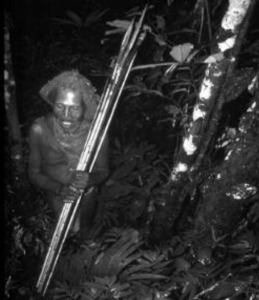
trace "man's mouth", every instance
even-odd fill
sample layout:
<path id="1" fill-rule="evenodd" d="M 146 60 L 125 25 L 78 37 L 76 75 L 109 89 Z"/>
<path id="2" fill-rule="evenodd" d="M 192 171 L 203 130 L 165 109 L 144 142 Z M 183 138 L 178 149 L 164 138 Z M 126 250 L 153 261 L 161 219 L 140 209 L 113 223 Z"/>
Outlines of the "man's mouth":
<path id="1" fill-rule="evenodd" d="M 61 126 L 64 128 L 69 128 L 74 126 L 74 122 L 61 120 L 59 121 Z"/>
<path id="2" fill-rule="evenodd" d="M 73 120 L 68 120 L 60 118 L 57 119 L 57 120 L 61 127 L 65 130 L 74 130 L 74 128 L 76 128 L 78 123 L 79 122 L 77 122 Z"/>
<path id="3" fill-rule="evenodd" d="M 64 127 L 69 127 L 74 123 L 71 122 L 63 121 L 61 122 Z"/>

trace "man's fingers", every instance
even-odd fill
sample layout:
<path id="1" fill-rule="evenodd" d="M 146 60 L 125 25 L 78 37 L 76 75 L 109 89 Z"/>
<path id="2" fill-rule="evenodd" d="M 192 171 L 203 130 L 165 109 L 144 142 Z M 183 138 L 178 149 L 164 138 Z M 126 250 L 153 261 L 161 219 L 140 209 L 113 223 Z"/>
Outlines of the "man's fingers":
<path id="1" fill-rule="evenodd" d="M 76 184 L 71 184 L 69 187 L 70 190 L 74 192 L 72 193 L 80 194 L 78 193 L 83 193 L 84 191 L 83 187 L 82 189 L 80 184 L 78 187 Z"/>
<path id="2" fill-rule="evenodd" d="M 83 180 L 79 179 L 81 180 L 71 180 L 73 181 L 69 184 L 71 185 L 77 189 L 85 189 L 87 187 L 88 183 L 88 181 Z"/>
<path id="3" fill-rule="evenodd" d="M 77 190 L 83 191 L 87 188 L 89 181 L 89 174 L 85 172 L 81 171 L 74 171 L 70 182 L 70 186 L 71 186 Z"/>
<path id="4" fill-rule="evenodd" d="M 77 180 L 79 180 L 88 181 L 89 179 L 89 174 L 81 171 L 78 171 L 74 172 L 74 173 L 72 177 L 73 178 Z"/>
<path id="5" fill-rule="evenodd" d="M 72 203 L 79 197 L 80 193 L 84 192 L 83 191 L 74 187 L 75 186 L 69 185 L 68 190 L 67 188 L 67 192 L 63 199 L 65 203 Z"/>
<path id="6" fill-rule="evenodd" d="M 74 182 L 69 185 L 73 188 L 72 189 L 74 192 L 78 192 L 78 190 L 84 190 L 85 186 L 85 185 L 81 183 Z"/>
<path id="7" fill-rule="evenodd" d="M 69 189 L 75 193 L 78 193 L 78 191 L 75 185 L 74 184 L 70 184 L 72 185 L 69 185 Z"/>
<path id="8" fill-rule="evenodd" d="M 72 203 L 76 200 L 72 199 L 64 199 L 64 202 L 67 203 Z"/>
<path id="9" fill-rule="evenodd" d="M 68 193 L 64 198 L 65 199 L 63 199 L 65 203 L 73 203 L 76 199 L 75 194 L 72 195 Z"/>

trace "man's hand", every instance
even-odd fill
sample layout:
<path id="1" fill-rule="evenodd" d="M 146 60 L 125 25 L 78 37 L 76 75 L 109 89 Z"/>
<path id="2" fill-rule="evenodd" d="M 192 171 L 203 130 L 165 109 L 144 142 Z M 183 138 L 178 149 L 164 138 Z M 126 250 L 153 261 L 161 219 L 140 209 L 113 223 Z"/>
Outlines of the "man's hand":
<path id="1" fill-rule="evenodd" d="M 70 185 L 63 185 L 61 189 L 60 190 L 59 194 L 64 202 L 67 203 L 73 203 L 80 195 L 81 191 L 74 188 Z"/>
<path id="2" fill-rule="evenodd" d="M 65 203 L 70 203 L 75 201 L 80 195 L 81 192 L 82 194 L 87 187 L 88 187 L 89 179 L 89 174 L 85 172 L 81 171 L 74 171 L 69 184 L 62 186 L 58 193 L 63 199 Z"/>
<path id="3" fill-rule="evenodd" d="M 73 188 L 80 191 L 84 191 L 89 185 L 89 174 L 83 171 L 74 171 L 71 178 L 70 185 Z"/>

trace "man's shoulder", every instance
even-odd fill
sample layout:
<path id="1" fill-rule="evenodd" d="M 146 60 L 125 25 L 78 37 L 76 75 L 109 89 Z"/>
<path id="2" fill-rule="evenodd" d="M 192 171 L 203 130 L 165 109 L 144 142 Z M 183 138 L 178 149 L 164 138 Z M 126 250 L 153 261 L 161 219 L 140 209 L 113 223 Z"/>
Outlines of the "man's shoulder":
<path id="1" fill-rule="evenodd" d="M 44 116 L 40 117 L 34 120 L 34 121 L 31 127 L 31 132 L 37 134 L 44 134 L 42 133 L 46 132 L 48 125 L 48 116 Z"/>

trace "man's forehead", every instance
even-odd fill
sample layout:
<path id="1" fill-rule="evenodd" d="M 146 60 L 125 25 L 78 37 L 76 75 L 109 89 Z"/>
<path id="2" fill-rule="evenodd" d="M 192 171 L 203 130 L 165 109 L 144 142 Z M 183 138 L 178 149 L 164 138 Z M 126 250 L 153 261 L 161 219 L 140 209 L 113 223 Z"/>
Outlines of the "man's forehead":
<path id="1" fill-rule="evenodd" d="M 56 100 L 56 102 L 62 103 L 66 105 L 82 105 L 82 98 L 80 92 L 69 89 L 59 89 L 58 92 Z"/>

